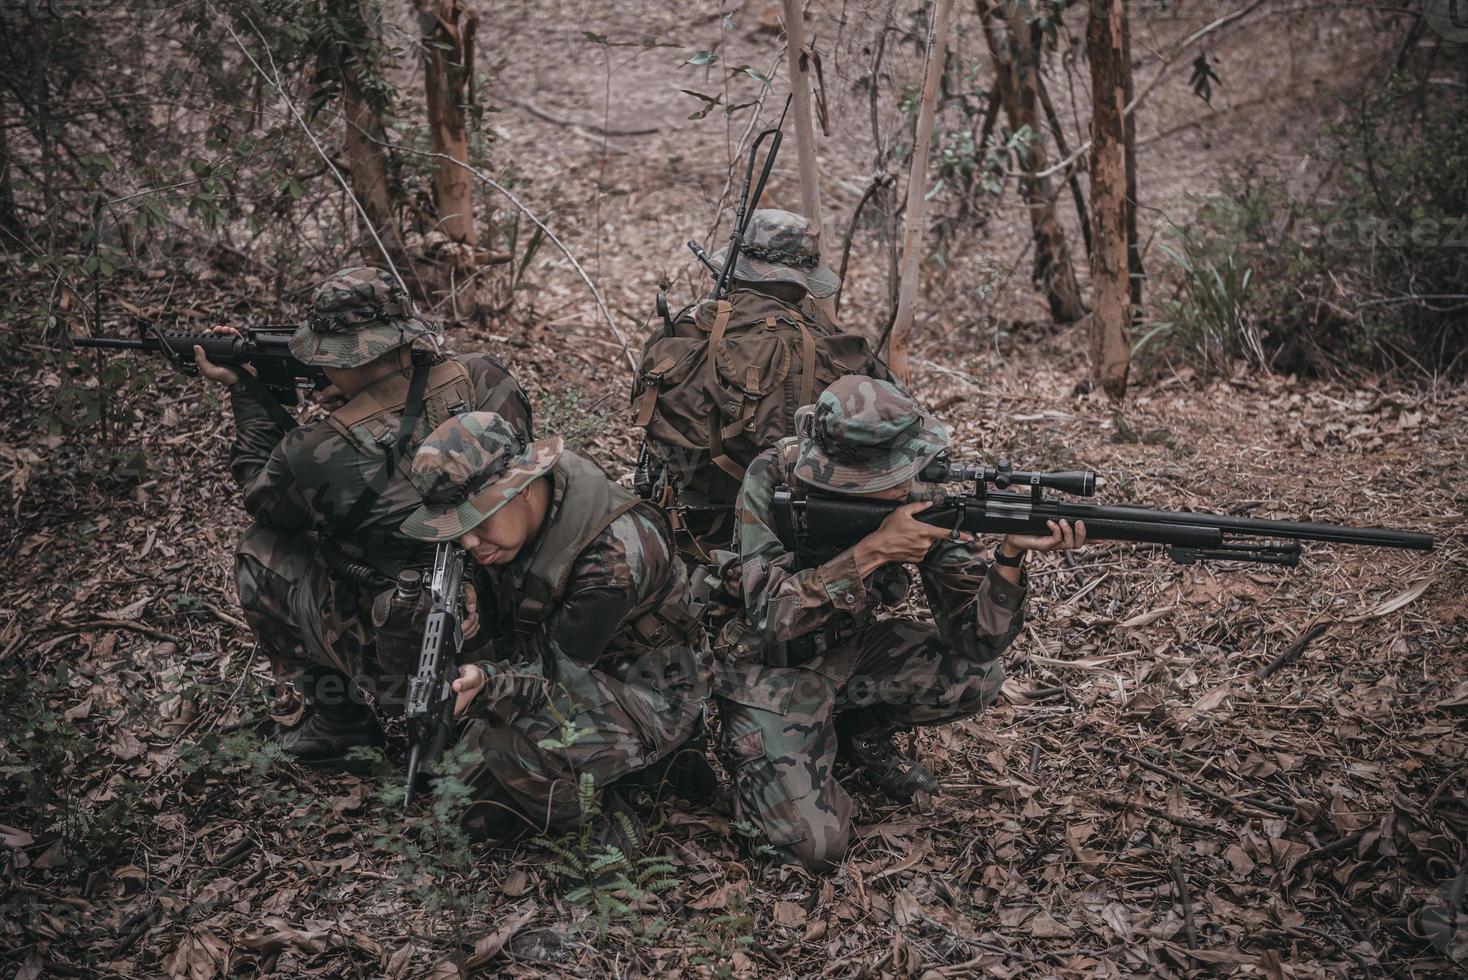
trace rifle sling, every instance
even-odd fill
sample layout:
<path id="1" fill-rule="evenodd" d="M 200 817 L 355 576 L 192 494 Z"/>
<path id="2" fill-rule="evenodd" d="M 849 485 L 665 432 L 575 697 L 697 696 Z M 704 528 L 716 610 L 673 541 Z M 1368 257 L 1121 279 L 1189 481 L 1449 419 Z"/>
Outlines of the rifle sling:
<path id="1" fill-rule="evenodd" d="M 332 537 L 340 541 L 355 532 L 380 497 L 398 466 L 402 448 L 420 423 L 424 404 L 424 396 L 431 368 L 426 362 L 415 360 L 401 422 L 396 437 L 387 449 L 381 470 L 367 485 L 343 519 L 333 528 Z"/>
<path id="2" fill-rule="evenodd" d="M 283 434 L 291 431 L 298 427 L 299 423 L 280 403 L 259 378 L 252 372 L 239 365 L 232 368 L 238 377 L 240 385 L 254 398 L 265 407 L 272 421 L 281 429 Z"/>

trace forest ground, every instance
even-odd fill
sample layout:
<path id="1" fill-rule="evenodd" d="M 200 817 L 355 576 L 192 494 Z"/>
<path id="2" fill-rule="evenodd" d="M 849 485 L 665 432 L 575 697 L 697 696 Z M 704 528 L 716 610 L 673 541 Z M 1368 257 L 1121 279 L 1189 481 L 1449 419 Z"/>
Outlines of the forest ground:
<path id="1" fill-rule="evenodd" d="M 269 675 L 238 615 L 230 552 L 246 520 L 227 472 L 228 412 L 202 383 L 161 372 L 155 390 L 118 397 L 112 443 L 146 450 L 151 467 L 140 483 L 108 471 L 99 432 L 41 435 L 38 420 L 69 367 L 32 368 L 36 338 L 20 338 L 0 393 L 5 522 L 0 664 L 26 666 L 34 684 L 5 691 L 4 712 L 52 725 L 25 747 L 69 807 L 0 813 L 6 856 L 2 962 L 24 975 L 456 976 L 461 967 L 508 974 L 649 975 L 672 971 L 799 976 L 1447 975 L 1468 941 L 1461 922 L 1433 929 L 1464 866 L 1468 784 L 1468 520 L 1468 390 L 1431 382 L 1305 380 L 1247 373 L 1209 378 L 1159 365 L 1138 381 L 1120 411 L 1075 386 L 1086 373 L 1084 328 L 1051 328 L 1028 282 L 1024 214 L 1008 198 L 984 227 L 953 241 L 947 274 L 931 274 L 920 309 L 914 390 L 953 427 L 960 448 L 1043 468 L 1090 467 L 1105 477 L 1101 500 L 1426 530 L 1440 539 L 1432 554 L 1311 546 L 1299 568 L 1172 565 L 1156 551 L 1095 544 L 1069 563 L 1041 555 L 1032 562 L 1029 625 L 1008 655 L 1005 696 L 983 717 L 919 733 L 916 747 L 944 785 L 928 808 L 862 800 L 851 856 L 829 879 L 745 859 L 725 804 L 654 803 L 643 814 L 672 872 L 634 909 L 595 916 L 569 901 L 535 842 L 474 848 L 469 865 L 447 868 L 415 845 L 371 778 L 315 775 L 274 758 L 251 733 L 270 705 Z M 525 4 L 486 11 L 484 35 L 543 38 L 498 92 L 498 150 L 524 170 L 520 195 L 544 212 L 600 285 L 634 343 L 660 278 L 686 299 L 700 287 L 681 241 L 708 237 L 730 160 L 724 127 L 686 121 L 693 70 L 676 63 L 721 35 L 724 64 L 770 64 L 778 36 L 648 3 L 636 31 L 592 5 Z M 1260 154 L 1283 171 L 1306 166 L 1310 132 L 1381 54 L 1331 22 L 1309 22 L 1309 57 L 1290 33 L 1217 43 L 1226 86 L 1208 108 L 1174 78 L 1141 114 L 1144 241 L 1231 167 Z M 623 357 L 568 265 L 545 251 L 532 274 L 539 291 L 505 323 L 457 333 L 454 346 L 501 355 L 531 392 L 541 419 L 621 476 L 634 458 Z M 231 303 L 266 290 L 195 262 L 138 276 L 117 294 L 143 310 Z M 831 226 L 842 228 L 870 168 L 870 141 L 846 127 L 824 154 Z M 848 90 L 862 43 L 832 3 L 818 25 L 832 42 L 833 119 L 863 118 L 865 97 Z M 843 320 L 877 322 L 886 314 L 877 236 L 859 233 Z M 582 29 L 621 39 L 656 30 L 674 49 L 617 49 L 586 43 Z M 1141 49 L 1199 26 L 1161 18 L 1138 29 Z M 1257 672 L 1318 627 L 1325 630 L 1267 680 Z M 793 153 L 766 203 L 794 203 Z M 661 129 L 652 137 L 596 137 L 603 127 Z M 911 51 L 892 70 L 916 78 Z"/>

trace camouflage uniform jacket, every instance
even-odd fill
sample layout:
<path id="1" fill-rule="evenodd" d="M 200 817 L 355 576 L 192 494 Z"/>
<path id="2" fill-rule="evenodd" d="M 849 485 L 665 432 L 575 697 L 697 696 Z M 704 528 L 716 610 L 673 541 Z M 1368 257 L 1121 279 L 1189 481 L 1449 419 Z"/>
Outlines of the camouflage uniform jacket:
<path id="1" fill-rule="evenodd" d="M 610 674 L 620 680 L 658 690 L 675 677 L 643 678 L 637 657 L 628 647 L 642 637 L 632 637 L 634 622 L 660 597 L 688 603 L 688 575 L 672 546 L 670 532 L 661 517 L 641 503 L 616 517 L 575 558 L 560 600 L 529 634 L 516 632 L 514 616 L 533 557 L 563 508 L 568 484 L 561 466 L 552 471 L 554 489 L 542 531 L 508 564 L 477 569 L 476 590 L 493 608 L 480 610 L 492 659 L 484 663 L 490 686 L 469 709 L 503 723 L 546 702 L 548 693 L 560 704 L 564 696 L 580 696 L 591 688 L 585 681 L 592 672 Z M 702 643 L 695 643 L 695 659 L 705 660 Z M 706 663 L 693 664 L 695 676 L 706 673 Z M 670 636 L 665 639 L 670 647 L 679 641 Z"/>
<path id="2" fill-rule="evenodd" d="M 862 580 L 851 548 L 820 564 L 810 565 L 780 541 L 772 505 L 775 487 L 792 483 L 795 439 L 789 437 L 756 458 L 749 467 L 735 507 L 744 610 L 725 627 L 719 646 L 738 661 L 760 658 L 767 645 L 788 642 L 829 627 L 855 627 L 873 619 L 879 606 L 897 604 L 907 595 L 908 574 L 903 566 L 887 565 Z M 939 633 L 953 649 L 978 662 L 993 660 L 1008 646 L 1022 626 L 1027 585 L 1010 583 L 980 557 L 973 545 L 945 540 L 934 545 L 917 568 Z"/>
<path id="3" fill-rule="evenodd" d="M 258 521 L 278 529 L 303 529 L 329 535 L 374 478 L 379 478 L 387 449 L 379 444 L 365 446 L 324 421 L 285 431 L 273 420 L 266 407 L 242 384 L 229 387 L 236 428 L 229 467 L 244 492 L 245 509 Z M 427 410 L 424 418 L 399 454 L 399 468 L 342 549 L 359 558 L 367 558 L 391 577 L 405 564 L 430 560 L 434 547 L 399 534 L 401 522 L 423 502 L 406 475 L 417 445 L 440 420 Z M 480 353 L 455 357 L 466 370 L 473 396 L 465 409 L 496 411 L 528 438 L 531 434 L 531 412 L 528 400 L 514 378 L 496 359 Z M 382 385 L 402 382 L 400 374 L 377 381 L 348 405 Z M 386 426 L 395 434 L 399 420 L 393 415 Z"/>

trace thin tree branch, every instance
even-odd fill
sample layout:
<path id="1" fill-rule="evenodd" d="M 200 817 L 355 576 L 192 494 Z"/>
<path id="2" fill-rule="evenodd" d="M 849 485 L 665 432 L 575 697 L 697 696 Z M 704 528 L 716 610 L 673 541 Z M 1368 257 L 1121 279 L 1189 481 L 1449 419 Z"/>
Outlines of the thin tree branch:
<path id="1" fill-rule="evenodd" d="M 607 324 L 620 345 L 632 371 L 637 372 L 638 364 L 625 336 L 615 322 L 603 297 L 579 261 L 555 233 L 527 206 L 510 191 L 481 170 L 465 162 L 457 160 L 445 154 L 420 150 L 398 144 L 390 144 L 395 150 L 430 159 L 449 160 L 504 196 L 517 209 L 536 225 L 555 246 L 561 251 L 587 286 Z"/>
<path id="2" fill-rule="evenodd" d="M 274 62 L 268 43 L 259 29 L 247 15 L 242 14 L 260 39 L 276 76 L 272 79 L 248 50 L 227 19 L 218 11 L 210 0 L 204 1 L 217 22 L 221 24 L 262 79 L 277 91 L 290 113 L 350 200 L 381 253 L 391 273 L 406 294 L 408 289 L 387 248 L 349 184 L 327 154 L 314 133 L 285 90 Z"/>

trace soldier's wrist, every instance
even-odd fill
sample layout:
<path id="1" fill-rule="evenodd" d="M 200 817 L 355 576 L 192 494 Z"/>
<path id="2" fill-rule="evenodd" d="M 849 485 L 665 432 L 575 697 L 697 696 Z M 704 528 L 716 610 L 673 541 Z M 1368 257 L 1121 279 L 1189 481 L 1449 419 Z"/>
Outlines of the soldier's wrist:
<path id="1" fill-rule="evenodd" d="M 1008 536 L 1001 540 L 998 548 L 997 553 L 1007 559 L 1013 560 L 1018 559 L 1022 560 L 1027 552 L 1025 548 L 1018 546 L 1011 542 Z"/>

